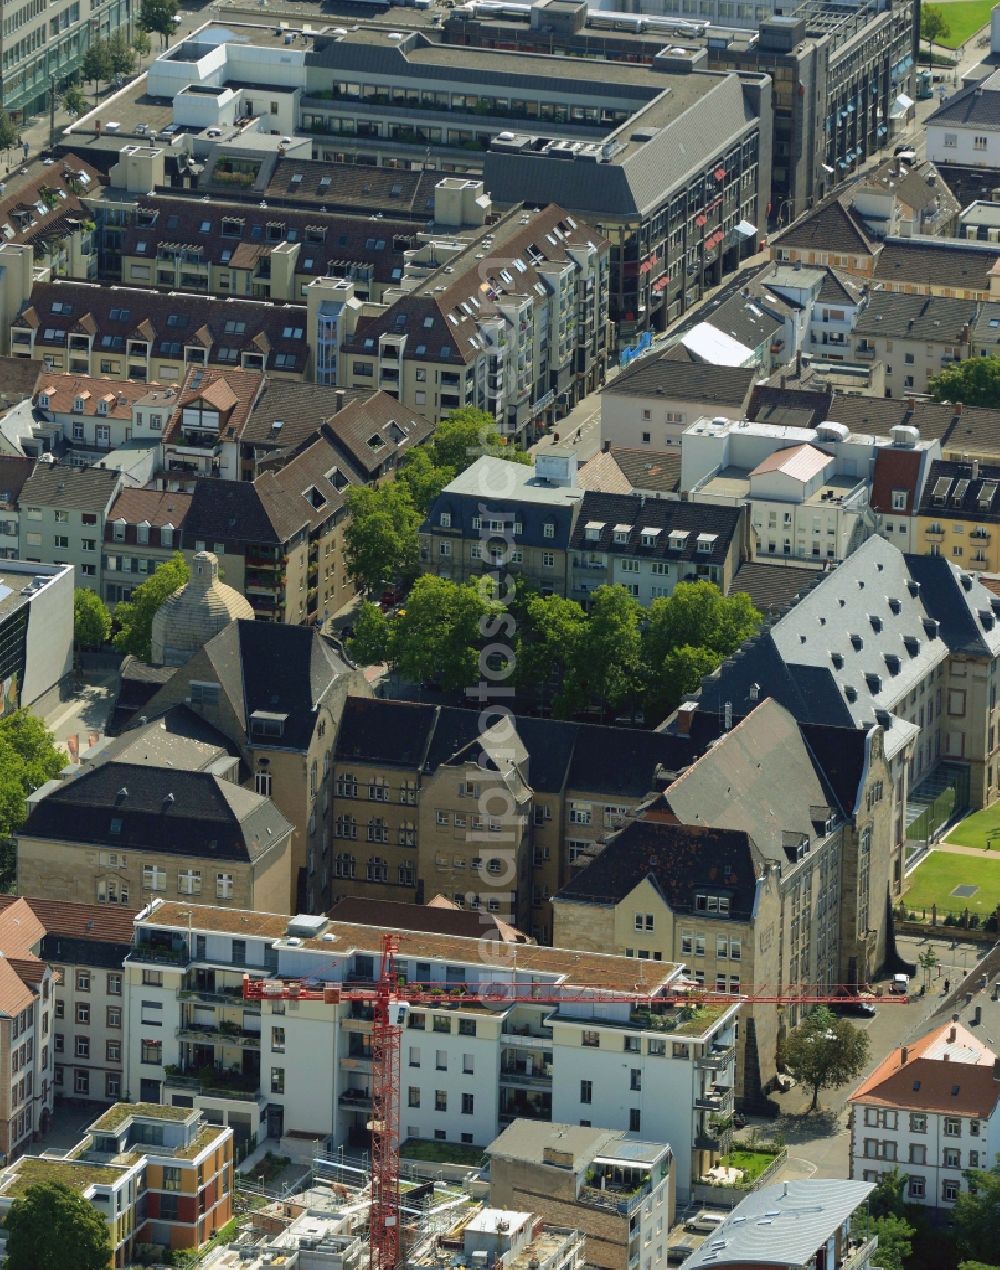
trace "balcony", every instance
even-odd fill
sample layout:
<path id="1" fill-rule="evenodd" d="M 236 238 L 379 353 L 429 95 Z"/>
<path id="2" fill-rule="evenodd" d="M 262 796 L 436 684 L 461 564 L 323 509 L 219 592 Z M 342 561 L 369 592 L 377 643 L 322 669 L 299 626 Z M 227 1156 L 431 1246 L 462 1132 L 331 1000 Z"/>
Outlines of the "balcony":
<path id="1" fill-rule="evenodd" d="M 260 1001 L 248 1001 L 243 998 L 242 988 L 236 987 L 226 989 L 210 991 L 196 987 L 181 988 L 178 994 L 178 999 L 184 1001 L 193 1001 L 208 1005 L 227 1006 L 233 1007 L 238 1006 L 251 1013 L 260 1013 Z"/>
<path id="2" fill-rule="evenodd" d="M 873 361 L 877 355 L 874 348 L 859 345 L 855 350 L 855 357 L 862 360 Z"/>
<path id="3" fill-rule="evenodd" d="M 500 1073 L 500 1084 L 523 1088 L 551 1088 L 552 1066 L 548 1064 L 536 1065 L 507 1063 L 502 1065 Z"/>
<path id="4" fill-rule="evenodd" d="M 927 538 L 943 539 L 945 535 L 945 531 L 943 527 L 939 525 L 931 525 L 925 531 Z"/>
<path id="5" fill-rule="evenodd" d="M 580 1201 L 588 1205 L 604 1208 L 623 1215 L 628 1215 L 638 1207 L 651 1195 L 652 1186 L 648 1178 L 637 1186 L 626 1183 L 613 1182 L 609 1179 L 604 1179 L 604 1185 L 600 1187 L 586 1184 L 582 1187 L 579 1196 Z"/>
<path id="6" fill-rule="evenodd" d="M 712 1091 L 707 1091 L 695 1099 L 694 1105 L 697 1110 L 707 1111 L 723 1115 L 728 1115 L 733 1111 L 734 1097 L 732 1088 L 720 1089 Z"/>
<path id="7" fill-rule="evenodd" d="M 338 1096 L 338 1104 L 343 1107 L 351 1109 L 362 1110 L 370 1109 L 372 1104 L 370 1091 L 359 1089 L 346 1089 Z"/>
<path id="8" fill-rule="evenodd" d="M 695 1066 L 697 1070 L 718 1071 L 726 1071 L 734 1059 L 734 1046 L 714 1047 L 695 1059 Z"/>
<path id="9" fill-rule="evenodd" d="M 841 1260 L 837 1263 L 836 1270 L 865 1270 L 869 1265 L 878 1245 L 878 1236 L 873 1236 L 859 1244 L 853 1237 L 848 1243 Z"/>
<path id="10" fill-rule="evenodd" d="M 978 529 L 972 531 L 969 535 L 970 540 L 979 543 L 989 543 L 991 540 L 991 533 L 983 529 Z"/>
<path id="11" fill-rule="evenodd" d="M 179 944 L 141 942 L 133 945 L 125 959 L 127 962 L 135 964 L 166 965 L 180 968 L 188 965 L 191 959 L 189 950 L 186 942 Z"/>
<path id="12" fill-rule="evenodd" d="M 193 1091 L 205 1095 L 262 1103 L 265 1101 L 259 1090 L 259 1077 L 252 1073 L 246 1074 L 236 1070 L 218 1067 L 181 1068 L 169 1066 L 165 1069 L 165 1085 L 171 1088 Z"/>
<path id="13" fill-rule="evenodd" d="M 518 1025 L 503 1027 L 501 1034 L 501 1041 L 519 1047 L 538 1048 L 551 1046 L 553 1037 L 553 1030 L 549 1027 L 539 1026 Z"/>
<path id="14" fill-rule="evenodd" d="M 183 1024 L 176 1029 L 176 1035 L 180 1039 L 197 1043 L 206 1042 L 244 1048 L 260 1049 L 261 1037 L 259 1032 L 254 1032 L 243 1029 L 234 1024 L 221 1023 L 217 1025 Z"/>

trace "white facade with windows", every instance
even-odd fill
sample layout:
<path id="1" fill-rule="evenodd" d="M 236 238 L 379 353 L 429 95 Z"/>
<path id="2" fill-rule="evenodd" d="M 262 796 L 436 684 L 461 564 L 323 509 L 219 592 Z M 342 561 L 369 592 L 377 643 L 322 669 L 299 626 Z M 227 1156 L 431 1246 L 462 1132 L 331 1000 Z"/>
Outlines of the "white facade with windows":
<path id="1" fill-rule="evenodd" d="M 907 1202 L 948 1209 L 968 1186 L 967 1169 L 991 1169 L 1000 1148 L 1000 1059 L 961 1024 L 947 1023 L 911 1045 L 894 1050 L 851 1097 L 851 1177 L 874 1183 L 897 1167 L 906 1180 L 904 1198 Z"/>
<path id="2" fill-rule="evenodd" d="M 677 1161 L 677 1194 L 686 1199 L 694 1172 L 721 1144 L 722 1131 L 709 1122 L 721 1086 L 733 1089 L 738 998 L 695 1012 L 676 1007 L 630 1010 L 628 995 L 635 992 L 635 960 L 529 946 L 518 947 L 516 967 L 486 961 L 478 940 L 403 931 L 396 966 L 399 977 L 428 991 L 431 999 L 404 1010 L 399 1069 L 401 1135 L 485 1146 L 514 1119 L 560 1120 L 628 1131 L 671 1144 Z M 138 915 L 134 945 L 124 967 L 130 1019 L 125 1078 L 132 1097 L 154 1102 L 214 1098 L 230 1117 L 253 1110 L 260 1136 L 294 1132 L 331 1137 L 336 1145 L 364 1147 L 372 1108 L 371 1005 L 361 1000 L 243 1002 L 236 987 L 243 972 L 268 978 L 307 978 L 343 988 L 369 983 L 378 973 L 380 931 L 312 917 L 289 917 L 159 901 Z M 624 994 L 621 1004 L 586 1000 L 552 1003 L 558 985 L 577 982 L 597 983 Z M 495 1008 L 460 1000 L 467 992 L 510 983 L 513 972 L 519 1002 L 498 999 Z M 678 979 L 681 968 L 673 963 L 649 964 L 649 991 Z"/>

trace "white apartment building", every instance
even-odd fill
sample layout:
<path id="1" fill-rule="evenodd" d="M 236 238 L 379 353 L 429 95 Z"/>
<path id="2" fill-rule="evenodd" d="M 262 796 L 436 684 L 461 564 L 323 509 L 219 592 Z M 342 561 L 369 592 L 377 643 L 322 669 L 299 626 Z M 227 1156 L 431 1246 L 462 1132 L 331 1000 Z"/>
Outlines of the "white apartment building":
<path id="1" fill-rule="evenodd" d="M 965 1170 L 992 1167 L 1000 1150 L 1000 1058 L 959 1022 L 950 1022 L 932 1030 L 913 1044 L 895 1049 L 851 1095 L 851 1177 L 873 1182 L 896 1167 L 906 1176 L 906 1202 L 948 1209 L 968 1186 Z"/>
<path id="2" fill-rule="evenodd" d="M 695 1009 L 651 1002 L 648 1008 L 633 1009 L 637 970 L 632 958 L 519 945 L 514 966 L 485 962 L 481 940 L 401 931 L 396 973 L 407 981 L 431 986 L 433 1001 L 408 1008 L 400 1050 L 400 1126 L 403 1137 L 486 1145 L 515 1118 L 585 1122 L 671 1144 L 675 1156 L 678 1198 L 686 1201 L 691 1184 L 725 1150 L 727 1129 L 717 1119 L 718 1089 L 733 1087 L 738 997 Z M 366 1146 L 371 1108 L 371 1005 L 362 1000 L 244 1002 L 237 993 L 242 973 L 271 978 L 305 978 L 344 988 L 372 982 L 378 971 L 380 930 L 312 917 L 294 917 L 157 901 L 139 914 L 124 973 L 129 1029 L 125 1079 L 132 1097 L 212 1109 L 253 1142 L 291 1132 L 330 1137 L 331 1145 Z M 649 993 L 683 985 L 681 966 L 666 962 L 645 967 Z M 504 984 L 501 999 L 488 1005 L 461 998 L 492 985 Z M 551 997 L 570 984 L 584 985 L 576 1002 L 553 1001 Z M 588 988 L 622 992 L 622 1002 L 588 999 Z"/>
<path id="3" fill-rule="evenodd" d="M 937 458 L 938 441 L 921 441 L 915 429 L 902 425 L 894 428 L 891 439 L 851 433 L 845 425 L 829 420 L 814 428 L 703 418 L 685 430 L 682 440 L 681 490 L 693 501 L 712 501 L 732 505 L 748 504 L 758 555 L 841 562 L 876 530 L 876 517 L 871 507 L 873 460 L 882 448 L 925 452 Z"/>

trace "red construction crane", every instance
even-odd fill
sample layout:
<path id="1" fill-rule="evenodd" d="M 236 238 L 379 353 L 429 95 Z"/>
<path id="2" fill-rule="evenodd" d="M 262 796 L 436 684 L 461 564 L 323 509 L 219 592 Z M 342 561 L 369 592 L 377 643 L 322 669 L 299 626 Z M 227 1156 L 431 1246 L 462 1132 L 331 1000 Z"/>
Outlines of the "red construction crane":
<path id="1" fill-rule="evenodd" d="M 402 1017 L 408 1005 L 443 1005 L 440 988 L 433 984 L 399 983 L 396 972 L 398 934 L 382 934 L 379 976 L 372 984 L 316 985 L 316 980 L 261 979 L 243 975 L 243 997 L 248 1000 L 312 1000 L 335 1006 L 345 1001 L 371 1004 L 373 1011 L 372 1046 L 371 1192 L 369 1270 L 398 1270 L 401 1245 L 399 1186 L 399 1085 L 398 1066 Z M 807 1006 L 838 1003 L 858 994 L 856 987 L 838 986 L 831 989 L 741 993 L 736 998 L 688 984 L 652 988 L 639 982 L 632 991 L 577 984 L 535 984 L 519 987 L 508 979 L 481 983 L 475 991 L 466 991 L 457 1000 L 492 1005 L 623 1002 L 661 1006 L 743 1002 Z M 880 998 L 881 1004 L 905 1004 L 909 997 L 896 994 Z"/>

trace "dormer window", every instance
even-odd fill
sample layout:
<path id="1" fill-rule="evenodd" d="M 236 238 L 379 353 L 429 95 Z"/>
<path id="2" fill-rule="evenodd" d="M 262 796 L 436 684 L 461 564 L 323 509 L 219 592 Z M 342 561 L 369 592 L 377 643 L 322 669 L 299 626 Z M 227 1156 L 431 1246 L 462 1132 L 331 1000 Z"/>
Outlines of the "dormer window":
<path id="1" fill-rule="evenodd" d="M 86 400 L 83 396 L 77 395 L 74 400 L 74 410 L 77 412 L 83 412 L 86 407 Z M 48 398 L 47 395 L 41 404 L 48 406 Z"/>
<path id="2" fill-rule="evenodd" d="M 102 416 L 106 416 L 108 412 L 108 405 L 107 401 L 102 399 L 102 400 L 98 402 L 97 409 L 97 413 Z"/>
<path id="3" fill-rule="evenodd" d="M 550 520 L 544 523 L 543 530 L 543 537 L 547 539 L 554 539 L 555 535 L 555 523 Z"/>
<path id="4" fill-rule="evenodd" d="M 174 527 L 169 523 L 161 527 L 160 532 L 160 541 L 162 547 L 171 547 L 173 543 Z"/>
<path id="5" fill-rule="evenodd" d="M 451 512 L 441 512 L 440 517 L 440 524 L 442 528 L 451 528 L 452 522 Z"/>
<path id="6" fill-rule="evenodd" d="M 614 527 L 613 535 L 613 539 L 616 544 L 627 544 L 631 530 L 631 526 L 619 524 Z"/>
<path id="7" fill-rule="evenodd" d="M 41 392 L 38 397 L 38 403 L 41 408 L 48 409 L 50 404 L 50 399 L 47 392 Z"/>
<path id="8" fill-rule="evenodd" d="M 113 533 L 114 541 L 119 542 L 125 542 L 127 523 L 124 518 L 119 518 L 114 521 L 113 528 Z"/>
<path id="9" fill-rule="evenodd" d="M 597 541 L 600 539 L 604 524 L 600 522 L 588 522 L 585 527 L 585 538 L 590 541 Z"/>
<path id="10" fill-rule="evenodd" d="M 652 528 L 644 528 L 641 532 L 640 541 L 642 547 L 655 547 L 660 530 Z"/>
<path id="11" fill-rule="evenodd" d="M 137 542 L 140 544 L 148 544 L 151 525 L 148 521 L 142 521 L 137 527 Z"/>
<path id="12" fill-rule="evenodd" d="M 702 533 L 698 535 L 697 544 L 697 549 L 699 553 L 708 554 L 714 550 L 718 536 L 714 534 L 706 533 Z"/>

